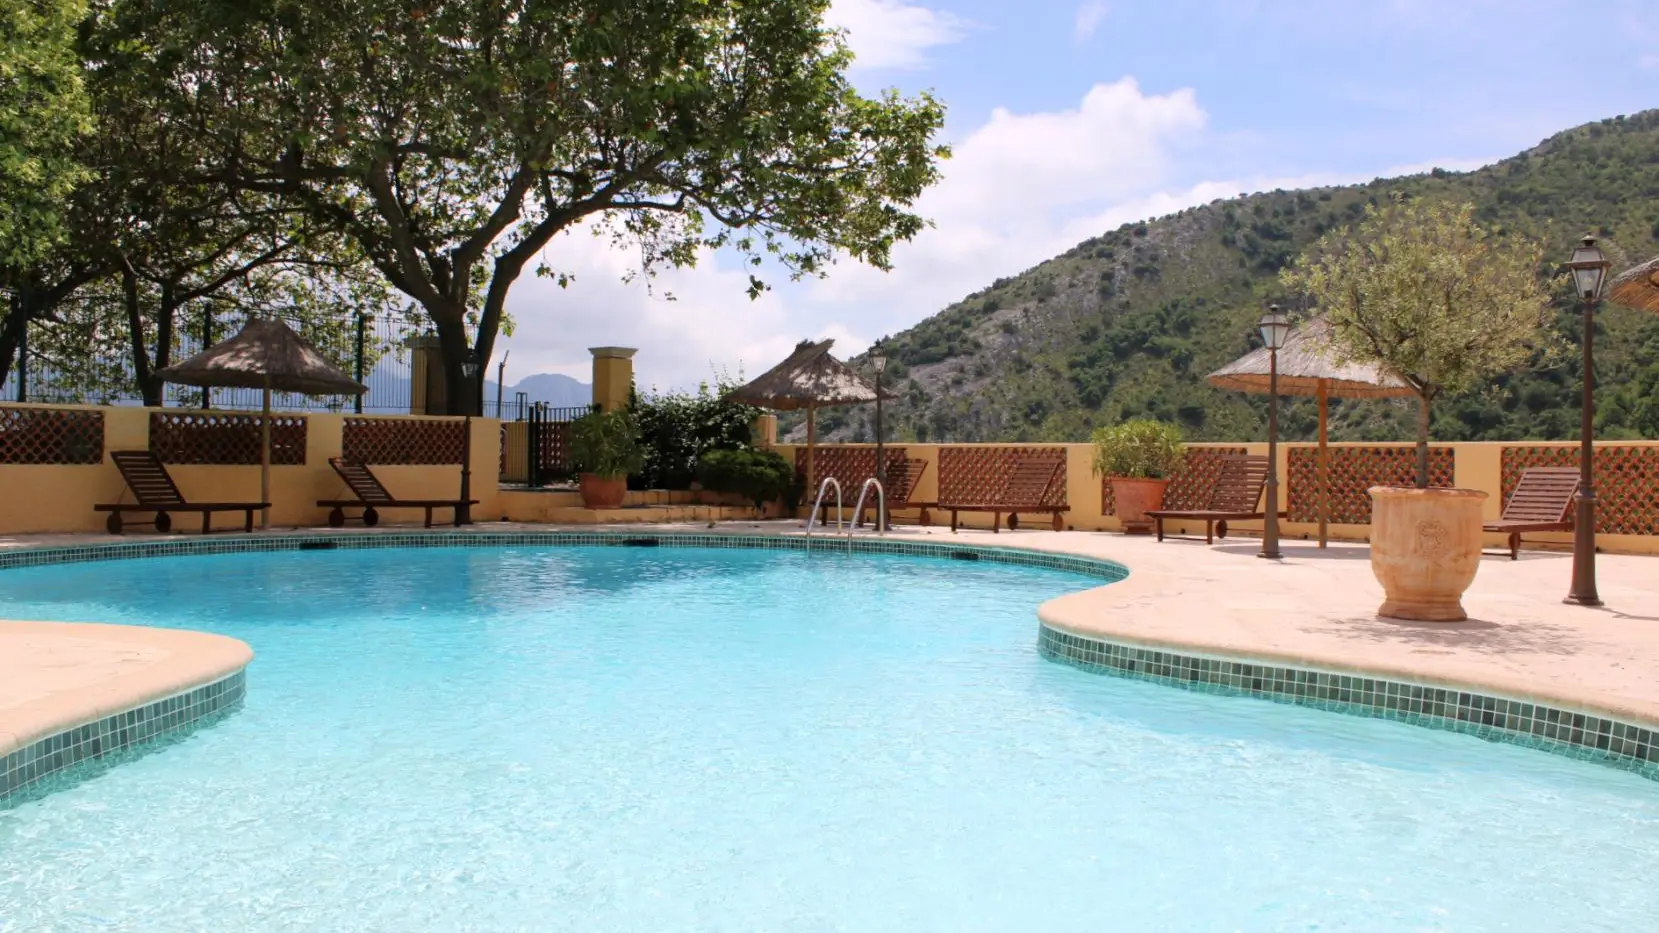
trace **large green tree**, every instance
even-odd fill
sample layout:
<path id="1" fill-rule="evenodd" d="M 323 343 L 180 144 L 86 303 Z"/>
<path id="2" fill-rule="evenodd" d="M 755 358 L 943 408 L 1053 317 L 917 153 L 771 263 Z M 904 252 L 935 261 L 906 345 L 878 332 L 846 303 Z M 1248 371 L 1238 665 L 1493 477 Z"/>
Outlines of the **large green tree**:
<path id="1" fill-rule="evenodd" d="M 85 0 L 0 0 L 0 204 L 0 266 L 24 267 L 40 258 L 63 234 L 64 211 L 68 195 L 87 173 L 76 157 L 78 140 L 91 126 L 88 102 L 82 80 L 81 60 L 75 47 L 76 30 L 86 16 Z"/>
<path id="2" fill-rule="evenodd" d="M 452 411 L 477 410 L 477 386 L 461 376 L 470 353 L 486 365 L 503 321 L 509 289 L 560 232 L 592 226 L 640 250 L 644 268 L 694 263 L 702 250 L 730 248 L 750 258 L 757 274 L 772 263 L 797 276 L 819 274 L 840 254 L 886 268 L 892 247 L 925 225 L 910 206 L 936 176 L 943 108 L 930 97 L 861 97 L 845 79 L 851 56 L 840 34 L 824 24 L 824 0 L 125 0 L 124 28 L 146 52 L 145 64 L 194 108 L 197 132 L 218 146 L 220 179 L 241 189 L 280 195 L 351 236 L 388 281 L 422 306 L 440 336 Z M 767 287 L 751 275 L 751 294 Z"/>
<path id="3" fill-rule="evenodd" d="M 1330 322 L 1332 348 L 1339 361 L 1357 360 L 1375 364 L 1400 377 L 1419 397 L 1416 486 L 1428 487 L 1430 404 L 1444 395 L 1471 391 L 1530 363 L 1547 345 L 1552 300 L 1541 275 L 1542 248 L 1524 237 L 1499 235 L 1475 222 L 1473 204 L 1397 199 L 1368 210 L 1360 223 L 1326 235 L 1280 278 L 1286 287 L 1309 296 Z"/>
<path id="4" fill-rule="evenodd" d="M 0 321 L 0 381 L 4 381 L 28 324 L 89 279 L 86 264 L 54 252 L 64 245 L 70 213 L 69 197 L 89 173 L 76 156 L 92 120 L 75 39 L 86 12 L 85 0 L 0 0 L 0 205 L 0 286 L 7 298 Z"/>

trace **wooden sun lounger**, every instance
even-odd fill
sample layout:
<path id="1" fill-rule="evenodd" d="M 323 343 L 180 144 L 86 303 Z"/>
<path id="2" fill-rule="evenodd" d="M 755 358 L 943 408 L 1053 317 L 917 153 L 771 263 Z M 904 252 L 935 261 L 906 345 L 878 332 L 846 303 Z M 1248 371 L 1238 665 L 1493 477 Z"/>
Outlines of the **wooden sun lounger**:
<path id="1" fill-rule="evenodd" d="M 1507 534 L 1511 560 L 1517 560 L 1523 532 L 1564 531 L 1573 529 L 1572 511 L 1581 480 L 1580 471 L 1578 467 L 1535 467 L 1524 470 L 1499 519 L 1483 524 L 1483 531 Z"/>
<path id="2" fill-rule="evenodd" d="M 895 510 L 915 508 L 920 509 L 920 524 L 929 525 L 931 517 L 929 509 L 937 506 L 937 502 L 923 502 L 913 498 L 928 464 L 927 460 L 919 458 L 908 458 L 901 461 L 889 464 L 887 471 L 887 503 L 889 514 Z M 855 526 L 864 524 L 864 515 L 855 516 Z M 871 507 L 867 505 L 866 512 Z"/>
<path id="3" fill-rule="evenodd" d="M 112 451 L 110 455 L 136 500 L 132 503 L 94 504 L 94 511 L 110 513 L 106 522 L 108 533 L 120 535 L 123 531 L 123 515 L 130 513 L 154 513 L 154 522 L 138 524 L 153 524 L 157 531 L 165 533 L 171 529 L 171 513 L 198 513 L 202 515 L 202 534 L 212 532 L 211 522 L 214 512 L 245 512 L 244 532 L 253 532 L 253 513 L 269 507 L 269 503 L 259 502 L 214 503 L 186 501 L 159 459 L 149 450 Z"/>
<path id="4" fill-rule="evenodd" d="M 939 502 L 937 508 L 951 511 L 951 529 L 954 534 L 958 528 L 958 512 L 991 512 L 993 516 L 993 533 L 999 532 L 1004 512 L 1008 515 L 1008 527 L 1012 530 L 1018 528 L 1018 513 L 1052 513 L 1052 528 L 1057 532 L 1064 529 L 1061 513 L 1069 511 L 1069 506 L 1051 504 L 1047 501 L 1050 489 L 1054 486 L 1064 465 L 1063 460 L 1050 457 L 1019 459 L 1010 472 L 998 494 L 988 502 Z"/>
<path id="5" fill-rule="evenodd" d="M 328 520 L 330 527 L 343 527 L 347 521 L 346 508 L 362 508 L 360 519 L 366 527 L 373 527 L 379 522 L 379 509 L 394 508 L 416 508 L 425 510 L 425 527 L 432 527 L 434 509 L 449 508 L 454 509 L 455 525 L 460 526 L 461 507 L 478 504 L 478 500 L 446 499 L 399 499 L 392 495 L 367 466 L 350 463 L 340 458 L 330 458 L 329 463 L 357 498 L 318 500 L 318 506 L 331 508 Z"/>
<path id="6" fill-rule="evenodd" d="M 1157 538 L 1161 542 L 1165 537 L 1164 524 L 1166 520 L 1204 521 L 1206 544 L 1213 543 L 1215 536 L 1226 538 L 1229 521 L 1259 520 L 1265 518 L 1265 511 L 1257 506 L 1261 502 L 1268 470 L 1268 459 L 1264 456 L 1236 456 L 1224 458 L 1206 508 L 1198 510 L 1158 510 L 1145 513 L 1155 521 Z M 1287 513 L 1280 510 L 1279 517 L 1286 517 Z"/>

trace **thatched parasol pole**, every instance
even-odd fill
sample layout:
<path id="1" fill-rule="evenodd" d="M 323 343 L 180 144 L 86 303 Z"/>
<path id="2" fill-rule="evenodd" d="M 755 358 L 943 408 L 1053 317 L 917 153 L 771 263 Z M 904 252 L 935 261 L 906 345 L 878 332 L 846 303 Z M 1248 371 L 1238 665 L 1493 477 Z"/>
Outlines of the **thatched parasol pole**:
<path id="1" fill-rule="evenodd" d="M 807 406 L 807 467 L 806 471 L 807 479 L 807 493 L 817 496 L 815 466 L 816 426 L 815 421 L 815 404 L 810 402 Z"/>
<path id="2" fill-rule="evenodd" d="M 1318 417 L 1318 447 L 1317 464 L 1319 495 L 1319 530 L 1318 547 L 1323 548 L 1327 547 L 1329 513 L 1328 452 L 1328 399 L 1329 379 L 1319 379 L 1317 387 Z"/>
<path id="3" fill-rule="evenodd" d="M 262 417 L 261 428 L 262 433 L 261 454 L 261 502 L 266 503 L 266 507 L 261 510 L 261 530 L 268 530 L 270 525 L 270 476 L 271 454 L 270 422 L 271 418 L 271 380 L 268 374 L 264 376 Z"/>

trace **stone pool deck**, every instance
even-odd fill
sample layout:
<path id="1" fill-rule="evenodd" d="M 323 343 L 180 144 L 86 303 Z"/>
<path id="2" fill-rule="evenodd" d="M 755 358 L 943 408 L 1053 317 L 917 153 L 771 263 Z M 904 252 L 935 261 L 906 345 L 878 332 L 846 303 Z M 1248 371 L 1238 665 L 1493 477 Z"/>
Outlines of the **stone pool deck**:
<path id="1" fill-rule="evenodd" d="M 1464 603 L 1472 618 L 1463 623 L 1412 623 L 1375 617 L 1381 598 L 1364 546 L 1286 542 L 1281 563 L 1259 560 L 1254 538 L 1205 543 L 1091 532 L 975 531 L 905 526 L 894 529 L 895 539 L 1021 548 L 1115 560 L 1131 569 L 1128 580 L 1059 597 L 1038 610 L 1045 624 L 1060 631 L 1143 647 L 1477 690 L 1659 727 L 1659 558 L 1600 554 L 1598 564 L 1603 609 L 1563 605 L 1572 560 L 1566 553 L 1532 551 L 1513 563 L 1504 556 L 1487 557 Z M 238 641 L 184 632 L 99 626 L 0 622 L 0 753 L 45 727 L 78 722 L 241 669 L 252 654 Z M 800 523 L 772 521 L 620 526 L 564 526 L 481 523 L 466 529 L 433 529 L 431 533 L 589 532 L 737 534 L 800 534 Z M 0 536 L 0 555 L 26 548 L 155 541 L 159 535 Z M 270 535 L 410 533 L 410 525 L 348 531 L 273 529 Z"/>
<path id="2" fill-rule="evenodd" d="M 89 623 L 0 621 L 0 798 L 78 761 L 126 748 L 180 729 L 239 700 L 242 672 L 252 658 L 251 648 L 237 640 L 207 633 Z"/>

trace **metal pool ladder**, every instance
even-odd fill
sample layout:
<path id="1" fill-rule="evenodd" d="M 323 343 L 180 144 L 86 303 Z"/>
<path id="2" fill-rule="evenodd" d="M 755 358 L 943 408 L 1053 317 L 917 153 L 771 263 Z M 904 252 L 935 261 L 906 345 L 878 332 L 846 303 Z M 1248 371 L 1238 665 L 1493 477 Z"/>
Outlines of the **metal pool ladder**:
<path id="1" fill-rule="evenodd" d="M 883 487 L 880 481 L 874 477 L 869 477 L 865 482 L 862 488 L 855 507 L 852 525 L 856 526 L 861 517 L 866 498 L 871 486 L 875 487 L 877 495 L 877 514 L 875 522 L 877 535 L 884 535 L 885 500 Z M 850 526 L 847 533 L 850 548 L 853 527 Z"/>
<path id="2" fill-rule="evenodd" d="M 833 486 L 835 491 L 837 512 L 837 534 L 841 533 L 843 525 L 843 514 L 842 492 L 839 482 L 833 477 L 825 477 L 821 483 L 806 527 L 807 549 L 810 553 L 812 530 L 819 517 L 824 498 L 829 488 Z"/>

